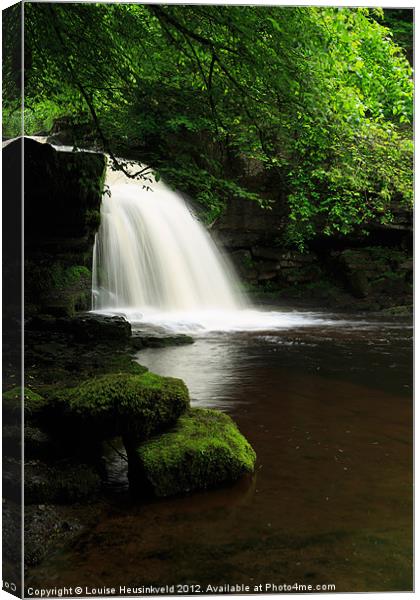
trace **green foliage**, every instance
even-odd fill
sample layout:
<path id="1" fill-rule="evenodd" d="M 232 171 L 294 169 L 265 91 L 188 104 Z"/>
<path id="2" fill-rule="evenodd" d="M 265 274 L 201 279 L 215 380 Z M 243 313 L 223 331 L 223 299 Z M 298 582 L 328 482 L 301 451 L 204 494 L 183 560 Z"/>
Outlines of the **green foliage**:
<path id="1" fill-rule="evenodd" d="M 355 8 L 189 5 L 73 4 L 25 3 L 26 42 L 29 50 L 25 73 L 29 133 L 58 117 L 67 119 L 76 138 L 93 137 L 114 154 L 133 152 L 164 176 L 170 183 L 194 197 L 203 208 L 208 222 L 221 214 L 228 198 L 235 197 L 264 204 L 262 196 L 246 180 L 240 166 L 256 160 L 266 172 L 276 177 L 288 194 L 290 207 L 289 242 L 302 247 L 315 235 L 347 234 L 355 229 L 362 230 L 373 220 L 387 222 L 392 218 L 391 202 L 410 207 L 412 202 L 412 71 L 403 51 L 393 42 L 393 29 L 380 9 Z M 14 109 L 13 101 L 6 101 L 6 113 Z"/>
<path id="2" fill-rule="evenodd" d="M 181 417 L 173 430 L 151 440 L 139 447 L 137 452 L 142 466 L 140 476 L 144 476 L 147 484 L 156 496 L 164 497 L 212 487 L 238 479 L 242 474 L 254 471 L 256 456 L 254 450 L 238 430 L 234 422 L 225 414 L 214 410 L 204 409 L 192 409 Z"/>

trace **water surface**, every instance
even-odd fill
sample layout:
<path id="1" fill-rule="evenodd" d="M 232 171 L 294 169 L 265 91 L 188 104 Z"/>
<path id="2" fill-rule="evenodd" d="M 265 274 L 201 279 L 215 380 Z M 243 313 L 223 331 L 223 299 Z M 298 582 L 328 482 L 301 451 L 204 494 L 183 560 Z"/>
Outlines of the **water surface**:
<path id="1" fill-rule="evenodd" d="M 338 592 L 412 590 L 412 469 L 411 328 L 409 323 L 343 315 L 329 316 L 323 321 L 288 328 L 222 333 L 204 331 L 190 346 L 143 350 L 137 360 L 159 374 L 182 377 L 189 387 L 194 405 L 221 408 L 233 417 L 256 450 L 258 458 L 256 474 L 226 488 L 173 499 L 134 505 L 121 481 L 125 468 L 121 460 L 114 458 L 111 467 L 115 488 L 97 525 L 72 547 L 56 554 L 30 574 L 29 581 L 45 585 L 108 585 L 197 584 L 203 589 L 209 584 L 268 584 L 334 584 Z"/>

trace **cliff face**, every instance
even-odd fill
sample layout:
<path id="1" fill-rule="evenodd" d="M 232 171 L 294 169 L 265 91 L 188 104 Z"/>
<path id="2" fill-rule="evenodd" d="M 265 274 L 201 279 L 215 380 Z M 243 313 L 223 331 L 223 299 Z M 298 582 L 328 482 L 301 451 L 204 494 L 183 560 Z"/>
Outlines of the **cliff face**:
<path id="1" fill-rule="evenodd" d="M 264 209 L 255 203 L 234 199 L 230 200 L 224 213 L 215 224 L 213 231 L 230 255 L 243 280 L 254 290 L 259 289 L 279 293 L 282 299 L 297 298 L 317 301 L 332 306 L 354 308 L 378 309 L 412 304 L 412 247 L 413 225 L 412 212 L 401 207 L 397 201 L 392 206 L 393 221 L 386 225 L 374 221 L 369 227 L 369 236 L 356 233 L 348 237 L 338 236 L 328 238 L 320 234 L 312 240 L 306 253 L 302 254 L 287 247 L 284 240 L 288 221 L 288 208 L 287 195 L 280 182 L 276 185 L 262 169 L 253 169 L 252 175 L 244 166 L 243 170 L 244 182 L 250 189 L 261 189 L 266 191 L 266 197 L 272 201 L 271 210 Z"/>
<path id="2" fill-rule="evenodd" d="M 100 209 L 106 164 L 106 158 L 102 154 L 83 152 L 58 152 L 51 146 L 25 138 L 24 145 L 24 243 L 25 315 L 29 316 L 38 313 L 61 315 L 71 315 L 80 310 L 90 309 L 91 297 L 91 270 L 94 236 L 100 221 Z M 20 143 L 16 141 L 8 144 L 3 150 L 3 168 L 8 169 L 16 160 L 16 154 L 20 152 Z"/>

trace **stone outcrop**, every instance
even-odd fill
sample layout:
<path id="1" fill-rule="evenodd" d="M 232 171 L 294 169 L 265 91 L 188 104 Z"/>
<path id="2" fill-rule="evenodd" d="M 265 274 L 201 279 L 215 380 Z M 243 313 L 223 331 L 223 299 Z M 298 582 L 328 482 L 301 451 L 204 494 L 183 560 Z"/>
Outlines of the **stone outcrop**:
<path id="1" fill-rule="evenodd" d="M 413 260 L 401 249 L 374 246 L 356 249 L 348 249 L 341 251 L 333 251 L 330 255 L 330 264 L 338 279 L 342 281 L 347 290 L 356 298 L 370 298 L 374 301 L 380 301 L 383 305 L 400 304 L 412 304 Z"/>
<path id="2" fill-rule="evenodd" d="M 159 497 L 171 496 L 214 487 L 223 483 L 235 481 L 241 476 L 254 470 L 256 458 L 255 452 L 229 416 L 218 411 L 196 408 L 188 411 L 179 419 L 175 427 L 162 435 L 139 446 L 130 470 L 130 481 L 132 488 L 143 493 L 148 492 Z"/>
<path id="3" fill-rule="evenodd" d="M 254 285 L 269 281 L 273 282 L 278 286 L 301 283 L 307 283 L 316 280 L 319 275 L 320 267 L 317 263 L 317 256 L 313 253 L 302 254 L 284 249 L 280 247 L 252 246 L 248 249 L 241 249 L 232 251 L 230 256 L 240 276 L 246 281 Z"/>
<path id="4" fill-rule="evenodd" d="M 107 158 L 101 153 L 56 151 L 51 145 L 40 143 L 29 138 L 24 139 L 24 167 L 25 285 L 25 312 L 27 316 L 38 312 L 59 315 L 71 315 L 80 310 L 91 309 L 91 267 L 94 236 L 100 221 L 100 209 Z M 12 141 L 3 148 L 3 168 L 7 170 L 12 167 L 21 148 L 19 141 Z"/>

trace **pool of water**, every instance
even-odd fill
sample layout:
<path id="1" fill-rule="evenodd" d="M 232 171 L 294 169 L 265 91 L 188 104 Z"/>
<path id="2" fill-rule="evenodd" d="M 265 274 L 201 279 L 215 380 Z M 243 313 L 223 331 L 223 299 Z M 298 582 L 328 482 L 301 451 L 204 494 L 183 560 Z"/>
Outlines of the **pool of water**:
<path id="1" fill-rule="evenodd" d="M 410 323 L 341 315 L 330 315 L 313 323 L 275 329 L 221 332 L 198 331 L 194 345 L 139 351 L 138 361 L 157 373 L 183 378 L 189 387 L 193 405 L 219 408 L 232 416 L 258 453 L 256 473 L 234 485 L 209 492 L 139 504 L 132 503 L 124 485 L 111 497 L 97 524 L 71 547 L 55 554 L 29 574 L 28 582 L 46 585 L 197 585 L 204 591 L 208 585 L 250 585 L 250 591 L 265 591 L 265 585 L 335 585 L 336 592 L 412 590 L 412 331 Z M 116 486 L 124 473 L 124 462 L 117 456 L 110 463 Z"/>

